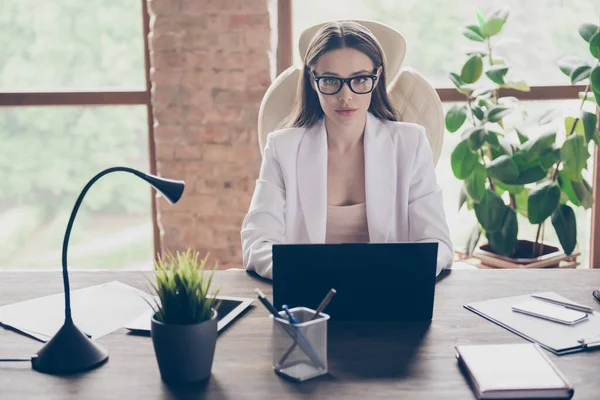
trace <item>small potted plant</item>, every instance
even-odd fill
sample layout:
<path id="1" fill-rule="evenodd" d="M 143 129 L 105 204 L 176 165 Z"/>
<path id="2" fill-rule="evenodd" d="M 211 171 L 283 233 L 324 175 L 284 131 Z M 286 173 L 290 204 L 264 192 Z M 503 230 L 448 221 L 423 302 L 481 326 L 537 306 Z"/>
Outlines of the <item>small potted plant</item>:
<path id="1" fill-rule="evenodd" d="M 212 280 L 218 263 L 210 274 L 205 272 L 208 255 L 200 261 L 198 252 L 189 249 L 184 252 L 168 253 L 165 257 L 157 259 L 154 264 L 156 284 L 150 282 L 158 299 L 154 304 L 150 304 L 154 312 L 151 321 L 151 335 L 161 376 L 164 381 L 170 383 L 188 383 L 201 381 L 210 378 L 217 338 L 217 327 L 218 289 L 210 294 Z"/>
<path id="2" fill-rule="evenodd" d="M 475 213 L 477 220 L 466 246 L 465 255 L 479 258 L 484 265 L 507 268 L 558 266 L 561 261 L 566 261 L 568 266 L 577 266 L 575 249 L 577 242 L 575 207 L 592 207 L 592 187 L 581 174 L 590 156 L 589 147 L 600 143 L 600 134 L 596 127 L 595 102 L 600 100 L 600 80 L 600 68 L 597 59 L 592 63 L 570 57 L 559 62 L 560 69 L 570 77 L 572 84 L 587 82 L 586 90 L 581 95 L 581 106 L 559 122 L 555 117 L 556 113 L 546 113 L 531 129 L 506 122 L 506 116 L 525 112 L 516 98 L 504 95 L 508 90 L 529 91 L 527 83 L 513 77 L 508 60 L 499 57 L 491 42 L 501 32 L 509 14 L 508 9 L 497 9 L 485 16 L 477 11 L 477 23 L 464 27 L 463 35 L 481 47 L 467 52 L 467 60 L 459 73 L 450 73 L 450 79 L 465 98 L 465 102 L 452 107 L 446 114 L 446 128 L 451 133 L 461 130 L 461 140 L 451 154 L 451 165 L 454 175 L 463 182 L 458 208 L 466 206 Z M 588 43 L 592 55 L 597 58 L 600 41 L 597 25 L 584 24 L 579 27 L 580 36 Z M 535 240 L 518 239 L 519 227 L 517 218 L 519 214 L 538 229 Z M 563 251 L 543 241 L 544 224 L 549 220 L 554 228 Z M 485 235 L 487 242 L 478 246 L 481 234 Z M 563 135 L 557 125 L 566 127 Z"/>

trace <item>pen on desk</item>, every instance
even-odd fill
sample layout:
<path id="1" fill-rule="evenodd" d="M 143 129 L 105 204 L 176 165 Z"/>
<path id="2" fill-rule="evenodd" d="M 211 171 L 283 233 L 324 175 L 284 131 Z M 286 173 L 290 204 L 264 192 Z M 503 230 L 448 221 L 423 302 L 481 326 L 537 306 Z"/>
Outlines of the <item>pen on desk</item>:
<path id="1" fill-rule="evenodd" d="M 532 295 L 530 296 L 539 300 L 547 302 L 553 304 L 562 306 L 566 308 L 587 313 L 593 313 L 594 309 L 591 308 L 586 306 L 576 304 L 565 302 L 542 296 L 536 295 Z"/>
<path id="2" fill-rule="evenodd" d="M 312 320 L 316 319 L 324 310 L 331 300 L 336 291 L 333 287 L 327 294 L 321 302 L 317 308 L 314 314 L 311 319 Z M 296 343 L 293 343 L 279 361 L 279 365 L 283 364 L 296 347 Z"/>
<path id="3" fill-rule="evenodd" d="M 325 368 L 325 364 L 324 364 L 315 350 L 300 328 L 297 328 L 291 325 L 282 324 L 281 326 L 284 330 L 300 347 L 306 355 L 310 358 L 312 362 L 316 364 L 321 368 Z M 261 303 L 264 305 L 275 318 L 281 319 L 279 312 L 275 308 L 268 300 L 261 290 L 257 288 L 255 290 Z"/>

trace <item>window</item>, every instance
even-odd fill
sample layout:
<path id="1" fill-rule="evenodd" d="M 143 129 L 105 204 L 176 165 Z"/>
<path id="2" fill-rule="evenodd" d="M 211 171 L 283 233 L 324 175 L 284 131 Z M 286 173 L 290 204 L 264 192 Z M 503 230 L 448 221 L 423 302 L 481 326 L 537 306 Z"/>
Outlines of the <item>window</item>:
<path id="1" fill-rule="evenodd" d="M 140 0 L 98 0 L 87 2 L 68 0 L 3 0 L 0 16 L 0 41 L 3 49 L 0 61 L 0 114 L 0 269 L 57 269 L 61 267 L 62 242 L 70 213 L 80 192 L 89 179 L 105 168 L 118 165 L 128 166 L 144 171 L 150 171 L 148 110 L 144 56 L 144 9 Z M 101 179 L 88 192 L 77 215 L 69 244 L 69 267 L 73 269 L 151 269 L 153 256 L 153 219 L 150 187 L 130 174 L 117 173 Z M 20 104 L 34 104 L 25 108 Z"/>

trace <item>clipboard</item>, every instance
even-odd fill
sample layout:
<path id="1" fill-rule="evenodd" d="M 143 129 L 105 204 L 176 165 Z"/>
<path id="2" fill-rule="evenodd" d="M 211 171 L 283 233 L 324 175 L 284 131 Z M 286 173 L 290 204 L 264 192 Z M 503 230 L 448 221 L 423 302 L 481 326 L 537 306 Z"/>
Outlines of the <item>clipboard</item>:
<path id="1" fill-rule="evenodd" d="M 575 325 L 566 325 L 516 312 L 511 309 L 513 305 L 532 299 L 531 294 L 509 297 L 466 304 L 463 307 L 500 326 L 532 342 L 537 343 L 543 348 L 557 355 L 561 355 L 579 352 L 594 347 L 600 347 L 600 313 L 595 311 L 588 314 L 587 320 Z M 553 298 L 561 301 L 574 303 L 572 301 L 553 292 L 534 293 L 540 296 Z"/>

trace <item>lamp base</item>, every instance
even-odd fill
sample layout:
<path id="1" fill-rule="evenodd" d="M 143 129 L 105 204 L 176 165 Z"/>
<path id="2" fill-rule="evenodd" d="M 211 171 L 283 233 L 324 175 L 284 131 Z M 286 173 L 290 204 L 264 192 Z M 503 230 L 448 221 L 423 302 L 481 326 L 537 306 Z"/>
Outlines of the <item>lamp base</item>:
<path id="1" fill-rule="evenodd" d="M 59 375 L 65 375 L 89 370 L 98 367 L 108 360 L 108 354 L 107 350 L 95 343 L 90 339 L 73 324 L 72 320 L 67 320 L 61 328 L 49 342 L 35 355 L 31 359 L 33 369 L 45 373 Z"/>

